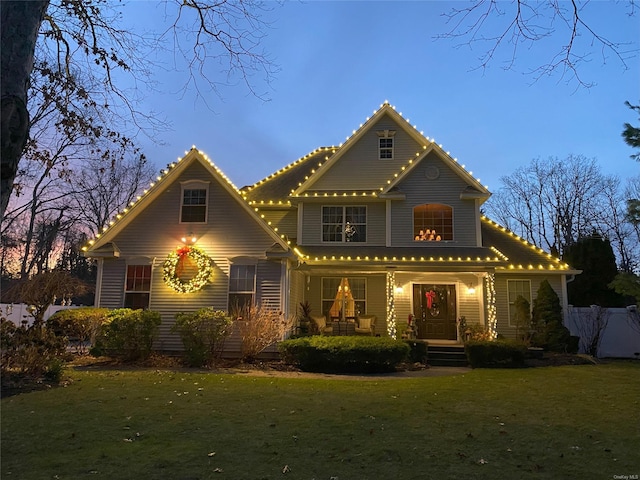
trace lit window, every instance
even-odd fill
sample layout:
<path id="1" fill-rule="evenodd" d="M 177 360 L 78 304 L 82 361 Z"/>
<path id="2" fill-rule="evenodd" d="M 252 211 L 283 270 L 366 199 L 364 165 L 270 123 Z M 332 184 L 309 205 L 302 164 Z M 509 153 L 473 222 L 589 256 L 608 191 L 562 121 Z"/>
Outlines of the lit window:
<path id="1" fill-rule="evenodd" d="M 134 309 L 147 309 L 149 305 L 151 282 L 151 265 L 128 265 L 127 268 L 125 294 L 124 307 Z"/>
<path id="2" fill-rule="evenodd" d="M 229 302 L 228 307 L 230 312 L 234 312 L 239 313 L 249 308 L 254 303 L 255 295 L 255 288 L 256 266 L 252 265 L 232 264 L 230 268 L 229 279 Z"/>
<path id="3" fill-rule="evenodd" d="M 531 284 L 530 280 L 508 280 L 507 283 L 508 294 L 509 322 L 509 326 L 518 326 L 515 318 L 516 314 L 515 302 L 518 297 L 521 296 L 531 304 Z"/>
<path id="4" fill-rule="evenodd" d="M 322 279 L 322 314 L 335 318 L 340 318 L 355 317 L 366 312 L 366 279 L 362 277 L 326 277 Z"/>
<path id="5" fill-rule="evenodd" d="M 366 206 L 324 206 L 322 209 L 322 242 L 366 242 Z"/>
<path id="6" fill-rule="evenodd" d="M 414 215 L 414 228 L 413 235 L 415 241 L 449 241 L 453 240 L 453 234 L 452 207 L 441 204 L 425 204 L 414 207 L 413 213 Z"/>
<path id="7" fill-rule="evenodd" d="M 393 159 L 393 138 L 379 138 L 379 159 Z"/>
<path id="8" fill-rule="evenodd" d="M 207 212 L 208 182 L 196 180 L 186 182 L 182 183 L 181 211 L 181 215 L 180 219 L 181 223 L 206 223 L 207 219 Z"/>

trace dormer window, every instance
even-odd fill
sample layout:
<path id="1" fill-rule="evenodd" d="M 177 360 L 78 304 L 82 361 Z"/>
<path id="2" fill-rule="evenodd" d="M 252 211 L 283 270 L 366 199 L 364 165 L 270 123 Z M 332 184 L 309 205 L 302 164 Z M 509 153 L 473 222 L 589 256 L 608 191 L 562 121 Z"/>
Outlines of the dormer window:
<path id="1" fill-rule="evenodd" d="M 383 130 L 376 132 L 379 138 L 378 139 L 378 143 L 379 159 L 393 159 L 394 149 L 394 140 L 393 138 L 396 132 L 397 131 L 391 130 Z"/>
<path id="2" fill-rule="evenodd" d="M 198 181 L 182 182 L 181 211 L 180 223 L 206 223 L 207 215 L 208 182 Z"/>

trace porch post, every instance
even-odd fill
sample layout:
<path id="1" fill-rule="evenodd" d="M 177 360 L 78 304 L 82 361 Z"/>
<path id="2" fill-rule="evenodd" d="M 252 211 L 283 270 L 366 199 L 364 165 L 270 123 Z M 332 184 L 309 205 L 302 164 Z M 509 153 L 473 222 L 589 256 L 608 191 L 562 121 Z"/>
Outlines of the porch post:
<path id="1" fill-rule="evenodd" d="M 497 338 L 497 321 L 496 302 L 495 279 L 495 273 L 488 273 L 485 278 L 484 286 L 486 303 L 485 301 L 487 327 L 491 337 L 491 340 Z"/>
<path id="2" fill-rule="evenodd" d="M 386 277 L 387 295 L 387 317 L 386 321 L 387 325 L 387 332 L 390 337 L 396 339 L 397 337 L 396 321 L 395 302 L 395 270 L 391 269 L 387 269 Z"/>

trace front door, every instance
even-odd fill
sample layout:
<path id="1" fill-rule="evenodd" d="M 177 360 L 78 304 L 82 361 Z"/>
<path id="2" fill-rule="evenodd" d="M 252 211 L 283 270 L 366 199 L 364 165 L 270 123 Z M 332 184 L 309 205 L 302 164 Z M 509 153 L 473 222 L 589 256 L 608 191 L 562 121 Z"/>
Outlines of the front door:
<path id="1" fill-rule="evenodd" d="M 413 284 L 413 313 L 417 328 L 417 338 L 424 339 L 432 339 L 457 340 L 456 315 L 456 294 L 455 285 L 431 284 Z"/>

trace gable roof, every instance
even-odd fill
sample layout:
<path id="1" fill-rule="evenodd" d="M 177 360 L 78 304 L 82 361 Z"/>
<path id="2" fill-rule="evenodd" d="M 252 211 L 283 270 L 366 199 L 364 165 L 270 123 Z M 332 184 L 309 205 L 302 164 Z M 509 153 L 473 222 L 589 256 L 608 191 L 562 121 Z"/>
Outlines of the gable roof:
<path id="1" fill-rule="evenodd" d="M 270 227 L 244 199 L 238 189 L 206 155 L 194 146 L 183 157 L 168 165 L 150 186 L 136 201 L 132 202 L 110 222 L 109 226 L 103 227 L 102 233 L 96 235 L 95 239 L 89 241 L 89 245 L 82 248 L 88 257 L 94 254 L 101 255 L 105 249 L 114 250 L 110 245 L 114 238 L 171 185 L 191 165 L 197 162 L 201 164 L 218 184 L 240 205 L 244 208 L 247 212 L 273 239 L 275 244 L 285 251 L 289 250 L 288 244 L 274 229 Z"/>
<path id="2" fill-rule="evenodd" d="M 487 187 L 481 184 L 469 171 L 432 139 L 426 137 L 391 105 L 385 101 L 358 129 L 353 131 L 344 143 L 337 146 L 321 147 L 251 186 L 243 187 L 242 193 L 250 203 L 264 205 L 290 202 L 292 198 L 298 197 L 339 195 L 344 196 L 373 196 L 386 195 L 396 187 L 398 183 L 428 155 L 433 152 L 467 183 L 468 187 L 460 195 L 467 195 L 470 189 L 474 198 L 488 199 L 490 195 Z M 391 177 L 378 185 L 372 185 L 371 189 L 355 191 L 338 191 L 331 193 L 322 193 L 312 192 L 313 185 L 341 158 L 385 115 L 389 116 L 412 138 L 422 147 L 419 151 L 395 172 Z"/>

